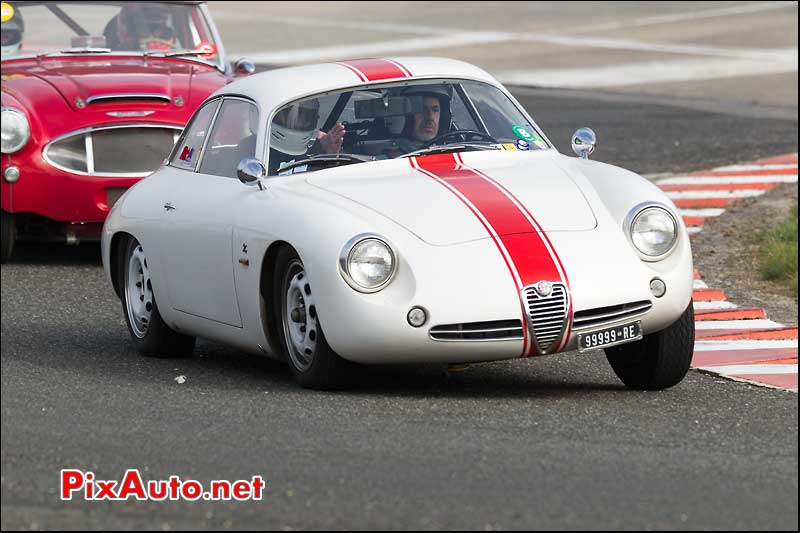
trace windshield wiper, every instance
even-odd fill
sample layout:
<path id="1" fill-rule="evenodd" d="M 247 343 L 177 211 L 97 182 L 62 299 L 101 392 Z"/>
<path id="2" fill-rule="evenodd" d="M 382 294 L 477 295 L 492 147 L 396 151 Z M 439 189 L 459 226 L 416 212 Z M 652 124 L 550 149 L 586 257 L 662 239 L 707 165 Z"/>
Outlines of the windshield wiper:
<path id="1" fill-rule="evenodd" d="M 444 153 L 458 151 L 467 149 L 482 150 L 499 150 L 500 148 L 492 144 L 459 143 L 456 144 L 452 143 L 451 144 L 432 146 L 407 153 L 399 157 L 404 158 L 422 155 L 428 155 L 440 153 Z"/>
<path id="2" fill-rule="evenodd" d="M 55 55 L 66 54 L 94 54 L 111 53 L 111 49 L 107 48 L 71 48 L 71 49 L 49 52 L 40 53 L 36 55 L 36 58 L 39 59 L 43 57 L 47 57 Z"/>
<path id="3" fill-rule="evenodd" d="M 153 50 L 145 51 L 144 54 L 145 57 L 151 57 L 155 56 L 162 57 L 169 57 L 192 56 L 199 56 L 208 52 L 204 51 L 189 49 L 177 49 L 172 51 L 162 50 Z"/>
<path id="4" fill-rule="evenodd" d="M 281 175 L 285 172 L 301 166 L 305 166 L 313 164 L 326 163 L 344 163 L 348 164 L 368 162 L 375 159 L 370 156 L 364 156 L 353 154 L 341 153 L 339 154 L 322 154 L 314 155 L 302 160 L 294 161 L 282 166 L 278 170 L 278 174 Z"/>

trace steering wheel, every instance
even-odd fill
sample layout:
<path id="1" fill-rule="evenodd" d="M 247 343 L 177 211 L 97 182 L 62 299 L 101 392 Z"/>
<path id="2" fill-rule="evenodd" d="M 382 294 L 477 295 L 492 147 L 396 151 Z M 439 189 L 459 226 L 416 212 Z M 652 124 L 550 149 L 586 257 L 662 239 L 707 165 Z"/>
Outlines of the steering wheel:
<path id="1" fill-rule="evenodd" d="M 424 144 L 421 149 L 427 148 L 436 144 L 440 144 L 445 140 L 451 137 L 459 136 L 462 143 L 471 140 L 482 140 L 497 144 L 500 142 L 490 135 L 482 132 L 466 129 L 460 129 L 458 130 L 450 131 L 438 136 L 430 141 Z"/>

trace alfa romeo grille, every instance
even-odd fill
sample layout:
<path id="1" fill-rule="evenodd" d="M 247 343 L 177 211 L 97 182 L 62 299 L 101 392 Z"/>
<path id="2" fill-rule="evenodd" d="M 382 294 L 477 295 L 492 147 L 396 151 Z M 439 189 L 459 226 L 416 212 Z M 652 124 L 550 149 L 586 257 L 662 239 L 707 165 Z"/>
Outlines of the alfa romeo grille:
<path id="1" fill-rule="evenodd" d="M 562 335 L 568 321 L 569 299 L 566 287 L 560 283 L 553 283 L 551 292 L 545 296 L 540 295 L 534 286 L 525 287 L 521 292 L 534 342 L 539 352 L 543 354 L 547 352 Z"/>
<path id="2" fill-rule="evenodd" d="M 648 300 L 639 301 L 611 306 L 579 311 L 574 313 L 573 322 L 573 329 L 595 327 L 643 315 L 649 311 L 652 307 L 652 303 Z"/>
<path id="3" fill-rule="evenodd" d="M 43 154 L 46 161 L 53 166 L 62 170 L 76 174 L 127 177 L 138 177 L 146 175 L 157 169 L 170 152 L 182 128 L 161 125 L 131 124 L 101 127 L 78 131 L 62 136 L 47 145 Z"/>
<path id="4" fill-rule="evenodd" d="M 480 341 L 503 340 L 518 340 L 524 338 L 523 327 L 521 320 L 502 320 L 493 321 L 440 325 L 432 327 L 429 332 L 431 339 L 441 341 Z"/>

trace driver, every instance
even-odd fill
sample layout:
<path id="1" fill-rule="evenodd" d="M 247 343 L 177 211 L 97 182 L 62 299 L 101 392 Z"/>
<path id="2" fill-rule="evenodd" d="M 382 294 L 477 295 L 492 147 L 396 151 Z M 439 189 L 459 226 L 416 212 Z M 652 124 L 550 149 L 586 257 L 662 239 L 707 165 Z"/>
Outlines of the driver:
<path id="1" fill-rule="evenodd" d="M 116 18 L 115 42 L 110 44 L 112 49 L 124 50 L 161 51 L 167 51 L 175 49 L 176 40 L 174 30 L 169 26 L 170 14 L 168 6 L 144 3 L 140 4 L 125 5 L 120 11 Z"/>
<path id="2" fill-rule="evenodd" d="M 2 4 L 2 17 L 1 28 L 2 44 L 0 49 L 0 53 L 3 57 L 16 54 L 20 51 L 25 27 L 20 11 L 4 1 Z"/>
<path id="3" fill-rule="evenodd" d="M 393 157 L 418 150 L 438 137 L 448 132 L 451 125 L 451 89 L 443 85 L 425 85 L 409 87 L 403 90 L 399 95 L 419 99 L 417 103 L 421 103 L 421 112 L 406 115 L 401 136 L 397 141 L 397 150 L 389 150 L 388 156 Z"/>
<path id="4" fill-rule="evenodd" d="M 304 158 L 307 156 L 325 153 L 339 153 L 344 139 L 345 129 L 343 123 L 337 123 L 328 133 L 316 130 L 319 120 L 319 99 L 313 99 L 288 105 L 276 113 L 271 126 L 270 135 L 269 174 L 274 175 L 280 170 L 281 164 Z"/>

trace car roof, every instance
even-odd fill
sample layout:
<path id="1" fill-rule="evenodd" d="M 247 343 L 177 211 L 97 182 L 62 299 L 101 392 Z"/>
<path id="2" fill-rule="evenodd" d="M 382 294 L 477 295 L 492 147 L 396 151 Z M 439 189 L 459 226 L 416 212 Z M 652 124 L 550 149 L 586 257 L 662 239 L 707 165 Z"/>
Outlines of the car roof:
<path id="1" fill-rule="evenodd" d="M 258 73 L 238 80 L 219 89 L 211 96 L 230 95 L 239 95 L 253 99 L 262 110 L 269 110 L 293 100 L 307 96 L 354 87 L 372 85 L 379 83 L 431 78 L 440 79 L 470 79 L 500 85 L 493 77 L 483 70 L 466 62 L 451 59 L 422 57 L 399 57 L 392 58 L 346 60 L 337 62 L 276 69 Z"/>

